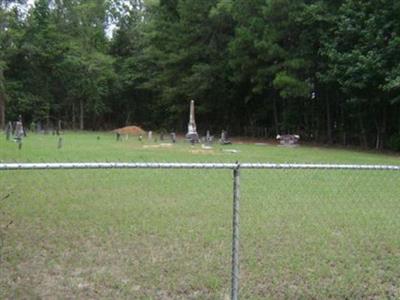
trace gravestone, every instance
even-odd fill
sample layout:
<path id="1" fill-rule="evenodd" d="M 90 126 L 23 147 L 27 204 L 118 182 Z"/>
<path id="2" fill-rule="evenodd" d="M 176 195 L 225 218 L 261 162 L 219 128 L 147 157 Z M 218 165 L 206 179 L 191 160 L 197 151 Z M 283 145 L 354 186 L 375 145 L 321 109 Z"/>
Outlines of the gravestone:
<path id="1" fill-rule="evenodd" d="M 206 136 L 206 142 L 207 144 L 211 144 L 213 140 L 213 136 L 210 135 L 210 131 L 208 130 L 207 129 Z"/>
<path id="2" fill-rule="evenodd" d="M 177 133 L 173 132 L 169 135 L 171 136 L 172 143 L 176 143 L 176 134 Z"/>
<path id="3" fill-rule="evenodd" d="M 22 121 L 22 117 L 20 114 L 18 121 L 16 122 L 15 131 L 15 138 L 14 138 L 18 145 L 18 149 L 21 149 L 22 147 L 22 139 L 25 135 L 25 134 Z"/>
<path id="4" fill-rule="evenodd" d="M 281 145 L 288 146 L 293 146 L 297 145 L 300 138 L 300 136 L 298 135 L 289 134 L 281 135 L 278 134 L 276 138 L 279 141 Z"/>
<path id="5" fill-rule="evenodd" d="M 62 129 L 62 122 L 63 121 L 59 120 L 58 121 L 56 132 L 57 136 L 59 136 Z"/>
<path id="6" fill-rule="evenodd" d="M 9 121 L 6 127 L 6 140 L 9 140 L 12 133 L 12 123 L 10 122 Z"/>
<path id="7" fill-rule="evenodd" d="M 61 137 L 59 137 L 58 142 L 57 148 L 60 149 L 62 148 L 63 144 L 63 138 Z"/>
<path id="8" fill-rule="evenodd" d="M 227 131 L 223 130 L 222 130 L 221 134 L 220 143 L 223 145 L 228 145 L 232 144 L 232 142 L 228 140 L 228 135 Z"/>
<path id="9" fill-rule="evenodd" d="M 186 135 L 186 139 L 188 139 L 192 144 L 197 143 L 199 142 L 199 138 L 196 127 L 195 118 L 194 100 L 191 100 L 190 105 L 190 113 L 188 127 L 188 131 Z"/>
<path id="10" fill-rule="evenodd" d="M 149 131 L 148 134 L 148 141 L 151 141 L 152 139 L 152 131 Z"/>

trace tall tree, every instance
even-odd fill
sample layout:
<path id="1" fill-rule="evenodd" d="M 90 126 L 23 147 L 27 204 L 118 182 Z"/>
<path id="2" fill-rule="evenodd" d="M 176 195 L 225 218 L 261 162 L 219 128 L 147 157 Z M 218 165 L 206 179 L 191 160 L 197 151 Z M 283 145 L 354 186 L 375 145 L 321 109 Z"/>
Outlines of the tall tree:
<path id="1" fill-rule="evenodd" d="M 358 112 L 358 117 L 362 143 L 367 147 L 368 139 L 367 132 L 371 132 L 375 127 L 375 146 L 378 150 L 383 147 L 387 129 L 388 113 L 393 97 L 389 92 L 396 87 L 395 81 L 391 81 L 396 75 L 397 61 L 399 57 L 399 41 L 397 37 L 399 26 L 398 16 L 400 5 L 395 1 L 388 0 L 384 1 L 369 1 L 368 3 L 355 0 L 348 0 L 341 6 L 337 19 L 337 28 L 333 39 L 325 43 L 325 49 L 330 61 L 329 75 L 337 81 L 349 100 Z"/>
<path id="2" fill-rule="evenodd" d="M 6 103 L 7 93 L 5 85 L 5 80 L 4 73 L 7 66 L 6 60 L 8 56 L 15 46 L 16 39 L 18 38 L 20 13 L 19 10 L 18 5 L 22 5 L 27 2 L 23 0 L 0 0 L 0 128 L 4 128 L 6 119 Z"/>

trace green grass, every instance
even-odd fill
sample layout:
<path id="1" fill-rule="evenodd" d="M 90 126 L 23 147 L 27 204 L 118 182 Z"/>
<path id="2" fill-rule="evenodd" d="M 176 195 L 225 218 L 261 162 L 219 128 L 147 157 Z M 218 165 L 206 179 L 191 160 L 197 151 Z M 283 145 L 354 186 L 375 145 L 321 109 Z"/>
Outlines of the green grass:
<path id="1" fill-rule="evenodd" d="M 52 298 L 223 299 L 229 297 L 232 199 L 232 173 L 228 170 L 54 170 L 50 171 L 0 171 L 0 197 L 9 195 L 8 199 L 0 200 L 1 257 L 0 262 L 0 298 Z M 382 171 L 241 170 L 241 299 L 290 298 L 400 298 L 400 200 L 400 173 Z M 204 151 L 198 146 L 193 147 L 181 142 L 169 148 L 156 148 L 156 144 L 140 143 L 133 138 L 123 142 L 116 142 L 113 135 L 105 133 L 68 133 L 64 134 L 64 147 L 58 150 L 56 136 L 32 135 L 25 139 L 22 150 L 18 151 L 15 143 L 0 139 L 0 161 L 5 162 L 105 161 L 198 162 L 277 162 L 399 164 L 399 157 L 372 153 L 309 147 L 288 148 L 239 144 L 223 147 L 215 146 L 213 151 Z M 235 154 L 222 152 L 226 148 L 240 150 Z"/>
<path id="2" fill-rule="evenodd" d="M 331 149 L 324 147 L 318 147 L 304 146 L 296 148 L 286 148 L 273 145 L 267 146 L 258 146 L 251 144 L 235 144 L 231 146 L 222 146 L 216 145 L 213 151 L 202 150 L 199 146 L 192 148 L 182 141 L 170 148 L 155 148 L 157 143 L 138 142 L 136 138 L 131 138 L 127 141 L 116 143 L 114 134 L 106 133 L 77 133 L 67 132 L 63 137 L 63 149 L 57 149 L 58 137 L 50 135 L 40 135 L 30 134 L 28 138 L 24 138 L 22 150 L 18 151 L 16 143 L 6 142 L 5 138 L 0 139 L 0 162 L 36 162 L 43 161 L 47 162 L 58 161 L 149 161 L 159 162 L 161 161 L 174 162 L 233 162 L 237 160 L 248 162 L 290 162 L 313 163 L 396 164 L 400 164 L 400 156 L 394 155 L 385 155 L 367 152 L 346 150 Z M 241 151 L 238 153 L 224 153 L 222 149 L 235 149 Z"/>

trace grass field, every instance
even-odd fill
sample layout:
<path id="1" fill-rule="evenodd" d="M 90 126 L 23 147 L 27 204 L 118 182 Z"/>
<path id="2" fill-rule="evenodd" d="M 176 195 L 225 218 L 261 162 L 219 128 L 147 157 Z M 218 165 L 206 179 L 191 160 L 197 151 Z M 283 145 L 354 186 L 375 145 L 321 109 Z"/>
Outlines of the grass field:
<path id="1" fill-rule="evenodd" d="M 90 170 L 44 171 L 0 171 L 0 198 L 10 195 L 0 202 L 0 298 L 115 298 L 138 299 L 229 299 L 232 198 L 232 175 L 230 170 Z M 400 298 L 400 173 L 387 171 L 241 170 L 241 299 L 288 298 L 367 298 Z M 273 145 L 263 146 L 236 144 L 223 148 L 219 145 L 208 151 L 181 142 L 171 147 L 160 147 L 155 143 L 141 143 L 134 139 L 117 143 L 113 135 L 106 133 L 68 133 L 64 135 L 64 148 L 57 149 L 57 136 L 29 135 L 19 152 L 15 143 L 0 139 L 0 162 L 117 161 L 160 162 L 269 162 L 399 164 L 399 156 L 313 147 L 284 148 Z M 221 149 L 238 149 L 240 153 L 225 153 Z"/>

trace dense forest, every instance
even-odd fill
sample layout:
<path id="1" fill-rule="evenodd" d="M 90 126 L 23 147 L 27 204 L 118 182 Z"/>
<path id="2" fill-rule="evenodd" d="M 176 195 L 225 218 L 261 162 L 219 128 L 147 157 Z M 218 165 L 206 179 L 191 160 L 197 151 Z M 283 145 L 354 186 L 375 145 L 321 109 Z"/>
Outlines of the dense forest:
<path id="1" fill-rule="evenodd" d="M 196 121 L 201 134 L 208 129 L 216 134 L 225 128 L 233 135 L 265 135 L 272 137 L 279 133 L 295 133 L 301 135 L 302 140 L 330 144 L 353 145 L 371 148 L 400 150 L 400 1 L 396 0 L 116 0 L 36 0 L 33 6 L 24 1 L 0 0 L 0 120 L 3 127 L 6 121 L 16 120 L 20 113 L 27 124 L 40 122 L 49 126 L 60 119 L 69 129 L 108 129 L 129 124 L 137 124 L 147 129 L 185 131 L 188 120 L 189 100 L 196 100 Z"/>

